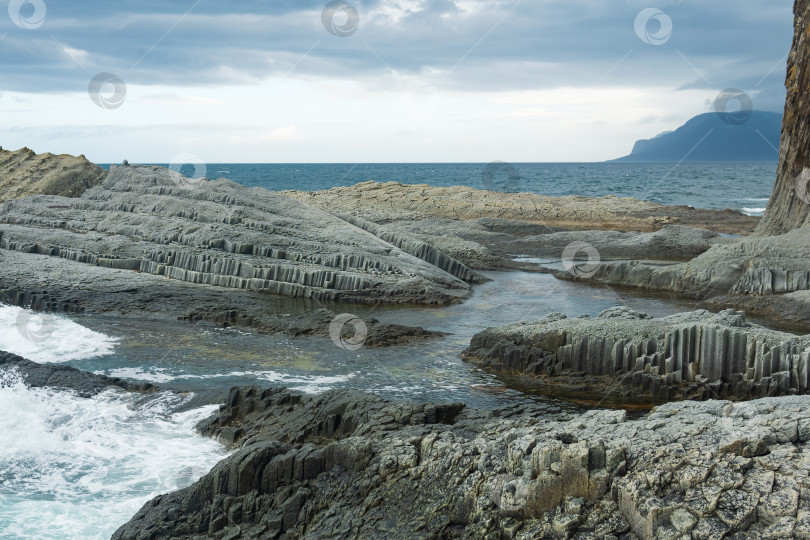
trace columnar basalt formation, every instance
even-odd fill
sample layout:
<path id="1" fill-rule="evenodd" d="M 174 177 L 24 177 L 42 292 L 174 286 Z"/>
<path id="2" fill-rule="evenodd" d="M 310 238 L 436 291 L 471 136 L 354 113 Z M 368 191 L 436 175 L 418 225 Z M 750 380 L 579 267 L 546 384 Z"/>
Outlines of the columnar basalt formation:
<path id="1" fill-rule="evenodd" d="M 741 241 L 714 246 L 703 254 L 688 262 L 665 267 L 642 264 L 635 261 L 604 265 L 597 269 L 591 279 L 612 284 L 676 292 L 688 297 L 703 299 L 722 294 L 747 295 L 774 295 L 810 289 L 810 268 L 806 259 L 810 253 L 810 236 L 807 229 L 797 229 L 776 237 L 752 237 Z M 564 278 L 575 280 L 575 276 L 559 275 Z"/>
<path id="2" fill-rule="evenodd" d="M 218 414 L 200 424 L 202 431 L 236 447 L 236 451 L 194 485 L 148 502 L 112 536 L 115 540 L 158 538 L 196 539 L 268 538 L 506 538 L 529 539 L 810 538 L 810 484 L 807 446 L 810 441 L 810 396 L 761 399 L 737 405 L 726 401 L 680 402 L 661 406 L 642 418 L 630 421 L 624 411 L 599 410 L 553 414 L 508 409 L 486 413 L 455 404 L 393 403 L 358 391 L 342 390 L 306 397 L 284 389 L 234 388 Z"/>
<path id="3" fill-rule="evenodd" d="M 88 190 L 78 199 L 50 196 L 38 196 L 7 202 L 0 206 L 0 249 L 39 254 L 74 261 L 78 273 L 84 265 L 151 274 L 185 282 L 295 297 L 359 302 L 418 303 L 449 303 L 465 298 L 471 289 L 465 281 L 480 279 L 473 271 L 428 245 L 399 236 L 390 239 L 414 255 L 332 215 L 267 190 L 243 187 L 227 180 L 194 181 L 158 167 L 116 166 L 102 185 Z"/>
<path id="4" fill-rule="evenodd" d="M 570 319 L 560 314 L 553 314 L 534 322 L 526 322 L 486 330 L 474 336 L 469 347 L 463 354 L 464 360 L 480 365 L 491 372 L 523 376 L 550 384 L 571 380 L 590 382 L 590 393 L 597 395 L 601 392 L 662 400 L 688 398 L 703 399 L 720 398 L 743 399 L 810 392 L 810 339 L 770 330 L 746 323 L 744 313 L 728 311 L 715 315 L 703 310 L 657 319 L 622 308 L 612 308 L 593 318 Z"/>

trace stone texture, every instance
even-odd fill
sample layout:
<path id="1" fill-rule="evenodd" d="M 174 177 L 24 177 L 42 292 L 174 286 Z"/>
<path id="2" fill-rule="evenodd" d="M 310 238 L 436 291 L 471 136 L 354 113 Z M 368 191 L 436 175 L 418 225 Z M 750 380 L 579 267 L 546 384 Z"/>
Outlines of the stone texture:
<path id="1" fill-rule="evenodd" d="M 100 313 L 149 319 L 212 323 L 224 327 L 245 327 L 268 333 L 329 337 L 330 324 L 337 314 L 333 309 L 350 310 L 350 306 L 339 306 L 333 303 L 323 304 L 311 299 L 298 299 L 268 295 L 261 292 L 237 290 L 166 279 L 162 276 L 88 265 L 77 266 L 73 261 L 42 255 L 0 250 L 0 303 L 51 313 Z M 416 327 L 383 323 L 373 317 L 362 315 L 367 332 L 363 347 L 382 347 L 444 336 L 445 334 Z M 351 325 L 345 325 L 344 331 L 354 330 Z"/>
<path id="2" fill-rule="evenodd" d="M 810 165 L 810 96 L 808 92 L 808 70 L 810 66 L 810 44 L 808 40 L 808 31 L 810 19 L 810 5 L 807 0 L 796 0 L 794 6 L 794 22 L 795 30 L 792 47 L 788 57 L 786 83 L 787 95 L 783 118 L 782 139 L 780 149 L 780 160 L 775 187 L 762 221 L 757 230 L 757 234 L 769 236 L 783 234 L 791 230 L 810 224 L 810 199 L 807 195 L 801 196 L 801 190 L 808 191 L 807 178 L 801 181 L 800 191 L 797 193 L 797 181 Z"/>
<path id="3" fill-rule="evenodd" d="M 465 280 L 474 281 L 478 278 L 470 269 L 428 245 L 399 236 L 385 235 L 393 244 L 329 214 L 270 191 L 243 187 L 226 180 L 193 182 L 169 170 L 157 167 L 115 166 L 103 184 L 85 192 L 79 200 L 45 195 L 7 202 L 0 206 L 0 249 L 45 255 L 73 261 L 75 272 L 82 272 L 86 265 L 163 276 L 168 279 L 232 289 L 256 291 L 284 296 L 359 302 L 420 303 L 445 303 L 459 301 L 471 291 Z"/>
<path id="4" fill-rule="evenodd" d="M 810 269 L 806 263 L 810 254 L 810 236 L 807 229 L 797 229 L 776 237 L 753 237 L 730 243 L 714 245 L 704 253 L 688 262 L 663 267 L 640 263 L 635 261 L 601 265 L 590 279 L 610 284 L 628 286 L 652 290 L 676 292 L 687 297 L 703 299 L 721 295 L 740 296 L 768 296 L 810 290 Z M 570 274 L 560 273 L 559 277 L 566 279 L 578 279 Z"/>
<path id="5" fill-rule="evenodd" d="M 0 148 L 0 202 L 37 194 L 56 195 L 67 197 L 78 197 L 87 189 L 101 183 L 107 175 L 106 171 L 86 160 L 84 156 L 75 157 L 70 155 L 36 154 L 27 147 L 13 152 Z"/>
<path id="6" fill-rule="evenodd" d="M 113 535 L 113 539 L 178 538 L 536 538 L 558 539 L 651 538 L 758 538 L 805 537 L 810 519 L 810 463 L 806 438 L 789 425 L 810 424 L 810 396 L 759 399 L 745 403 L 744 414 L 728 415 L 728 401 L 682 402 L 662 405 L 640 418 L 630 420 L 624 411 L 594 410 L 582 413 L 541 414 L 475 411 L 456 404 L 393 403 L 359 391 L 343 390 L 305 397 L 285 389 L 234 388 L 219 413 L 199 425 L 202 432 L 235 444 L 235 451 L 192 487 L 154 498 Z M 741 436 L 762 450 L 755 455 L 720 449 L 729 436 Z"/>
<path id="7" fill-rule="evenodd" d="M 705 399 L 724 397 L 739 399 L 810 392 L 810 381 L 807 374 L 810 367 L 810 338 L 771 330 L 745 322 L 745 314 L 729 310 L 716 315 L 702 310 L 656 319 L 618 306 L 605 311 L 595 319 L 585 317 L 570 319 L 561 314 L 553 314 L 534 322 L 523 322 L 498 328 L 491 328 L 476 334 L 463 354 L 464 359 L 494 373 L 523 376 L 542 385 L 564 385 L 572 379 L 579 389 L 585 384 L 594 395 L 606 392 L 627 396 L 646 396 L 656 400 L 688 398 Z"/>
<path id="8" fill-rule="evenodd" d="M 68 366 L 60 365 L 47 365 L 35 363 L 13 354 L 0 351 L 0 370 L 14 370 L 22 376 L 27 386 L 32 387 L 52 387 L 72 390 L 82 397 L 89 397 L 111 387 L 132 392 L 152 392 L 158 390 L 150 383 L 131 383 L 121 379 L 87 373 Z"/>
<path id="9" fill-rule="evenodd" d="M 480 218 L 471 220 L 431 219 L 412 221 L 399 221 L 376 226 L 382 229 L 414 237 L 435 246 L 471 268 L 497 270 L 512 269 L 537 271 L 537 267 L 512 261 L 517 256 L 559 260 L 566 247 L 575 242 L 585 242 L 596 248 L 603 259 L 632 258 L 685 261 L 703 253 L 716 244 L 722 244 L 732 242 L 715 232 L 678 225 L 665 225 L 655 232 L 587 231 L 569 231 L 523 221 L 495 218 Z"/>
<path id="10" fill-rule="evenodd" d="M 445 188 L 426 185 L 409 185 L 396 182 L 365 182 L 349 187 L 341 187 L 315 192 L 287 191 L 282 193 L 326 210 L 347 213 L 377 223 L 434 219 L 472 220 L 482 218 L 508 219 L 574 230 L 622 230 L 655 231 L 668 224 L 676 224 L 734 234 L 747 234 L 752 232 L 759 220 L 734 211 L 701 210 L 684 206 L 672 207 L 634 199 L 611 196 L 596 198 L 578 196 L 552 197 L 526 193 L 504 193 L 478 190 L 462 186 Z"/>

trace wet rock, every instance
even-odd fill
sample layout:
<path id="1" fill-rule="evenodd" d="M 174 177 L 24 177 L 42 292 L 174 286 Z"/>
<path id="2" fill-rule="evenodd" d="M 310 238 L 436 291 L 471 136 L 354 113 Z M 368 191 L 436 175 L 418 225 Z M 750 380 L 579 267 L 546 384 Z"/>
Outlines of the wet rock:
<path id="1" fill-rule="evenodd" d="M 95 395 L 107 389 L 112 388 L 133 392 L 153 392 L 158 389 L 149 383 L 131 383 L 121 379 L 87 373 L 68 366 L 60 365 L 52 365 L 35 363 L 13 354 L 0 351 L 0 370 L 13 370 L 21 375 L 26 385 L 36 388 L 43 387 L 50 387 L 73 390 L 80 396 L 87 397 Z"/>
<path id="2" fill-rule="evenodd" d="M 575 385 L 596 395 L 646 396 L 657 401 L 683 398 L 706 399 L 725 397 L 738 399 L 809 392 L 810 339 L 770 330 L 746 322 L 744 313 L 728 310 L 715 315 L 703 310 L 656 319 L 621 306 L 607 310 L 595 318 L 569 319 L 560 314 L 553 314 L 534 322 L 523 322 L 498 328 L 491 328 L 476 334 L 463 354 L 464 359 L 494 373 L 521 376 L 527 385 Z M 742 439 L 725 441 L 724 449 L 745 448 L 750 452 L 757 452 Z"/>
<path id="3" fill-rule="evenodd" d="M 667 403 L 636 420 L 610 410 L 552 415 L 516 414 L 508 419 L 457 405 L 397 403 L 357 391 L 339 390 L 308 397 L 284 389 L 234 388 L 218 413 L 199 425 L 203 432 L 216 437 L 241 429 L 234 452 L 192 487 L 151 500 L 113 538 L 224 538 L 238 530 L 243 538 L 377 537 L 574 538 L 720 538 L 799 537 L 807 530 L 809 504 L 800 495 L 809 488 L 804 442 L 782 439 L 783 423 L 810 421 L 810 395 L 760 399 L 746 403 L 748 415 L 727 416 L 729 401 Z M 767 447 L 766 455 L 753 458 L 718 451 L 718 444 L 728 432 L 737 430 Z"/>

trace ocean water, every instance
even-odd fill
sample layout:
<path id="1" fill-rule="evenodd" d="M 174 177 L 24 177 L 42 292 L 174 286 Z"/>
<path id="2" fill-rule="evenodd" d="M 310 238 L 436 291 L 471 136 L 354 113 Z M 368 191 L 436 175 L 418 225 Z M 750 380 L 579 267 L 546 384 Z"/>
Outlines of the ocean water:
<path id="1" fill-rule="evenodd" d="M 143 397 L 109 389 L 92 398 L 83 398 L 70 391 L 26 386 L 24 378 L 15 369 L 0 369 L 0 441 L 0 538 L 21 540 L 106 539 L 147 501 L 155 496 L 189 486 L 227 454 L 222 444 L 194 432 L 195 424 L 216 410 L 217 405 L 189 406 L 196 396 L 165 391 Z M 0 305 L 0 349 L 16 352 L 43 363 L 67 363 L 105 358 L 114 362 L 117 339 L 86 328 L 66 318 L 35 315 L 31 323 L 36 332 L 35 343 L 17 330 L 22 309 Z"/>
<path id="2" fill-rule="evenodd" d="M 502 192 L 527 192 L 553 196 L 579 195 L 592 197 L 610 195 L 642 199 L 669 205 L 686 205 L 698 208 L 720 209 L 731 208 L 752 215 L 762 215 L 774 185 L 777 163 L 687 163 L 678 165 L 666 163 L 633 164 L 623 163 L 495 163 L 410 164 L 176 164 L 180 171 L 190 177 L 227 178 L 244 185 L 272 190 L 321 190 L 368 181 L 393 181 L 409 184 L 426 184 L 442 187 L 459 185 Z"/>

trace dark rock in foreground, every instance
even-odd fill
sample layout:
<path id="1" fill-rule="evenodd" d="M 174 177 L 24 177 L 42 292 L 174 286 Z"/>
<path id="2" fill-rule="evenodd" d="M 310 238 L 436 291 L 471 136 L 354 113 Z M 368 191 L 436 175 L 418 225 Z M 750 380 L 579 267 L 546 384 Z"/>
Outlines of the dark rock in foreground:
<path id="1" fill-rule="evenodd" d="M 622 308 L 612 308 L 593 318 L 568 319 L 563 314 L 553 314 L 534 322 L 523 322 L 499 328 L 491 328 L 476 334 L 463 354 L 464 359 L 494 373 L 520 375 L 540 386 L 567 386 L 592 393 L 651 398 L 658 401 L 687 398 L 698 399 L 726 398 L 740 399 L 810 392 L 810 340 L 746 323 L 744 313 L 728 311 L 715 315 L 703 310 L 657 319 Z"/>
<path id="2" fill-rule="evenodd" d="M 31 387 L 50 387 L 74 390 L 80 396 L 87 397 L 97 394 L 111 387 L 132 392 L 152 392 L 158 390 L 150 383 L 132 383 L 119 378 L 115 378 L 87 373 L 68 366 L 43 364 L 35 363 L 13 354 L 0 351 L 0 369 L 14 369 L 22 375 L 26 384 Z"/>
<path id="3" fill-rule="evenodd" d="M 810 537 L 810 481 L 809 476 L 810 396 L 770 398 L 735 405 L 725 401 L 683 402 L 661 406 L 642 419 L 628 420 L 624 411 L 592 411 L 582 414 L 549 415 L 482 413 L 454 405 L 392 403 L 362 392 L 343 389 L 308 398 L 286 390 L 234 388 L 219 414 L 200 424 L 202 431 L 238 445 L 238 449 L 193 486 L 152 500 L 114 534 L 113 539 L 402 538 L 576 538 L 581 539 Z"/>

